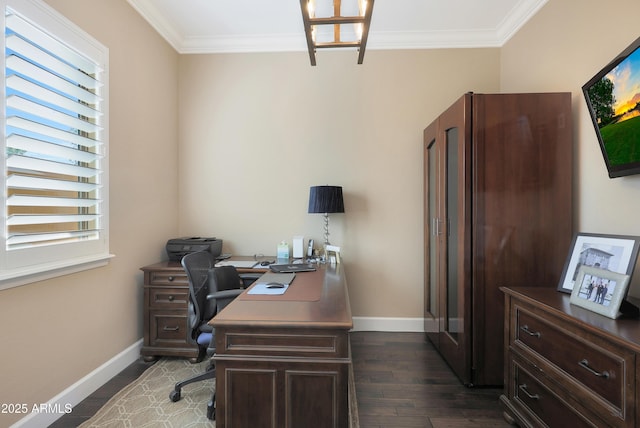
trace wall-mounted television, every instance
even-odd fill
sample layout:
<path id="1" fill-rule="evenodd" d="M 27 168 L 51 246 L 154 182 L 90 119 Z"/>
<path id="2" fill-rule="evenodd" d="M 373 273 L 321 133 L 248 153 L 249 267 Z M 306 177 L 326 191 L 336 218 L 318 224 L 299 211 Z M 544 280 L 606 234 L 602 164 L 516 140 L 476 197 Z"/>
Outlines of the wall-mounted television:
<path id="1" fill-rule="evenodd" d="M 583 92 L 599 142 L 606 166 L 610 178 L 625 176 L 635 174 L 640 174 L 640 38 L 638 38 L 583 86 Z"/>

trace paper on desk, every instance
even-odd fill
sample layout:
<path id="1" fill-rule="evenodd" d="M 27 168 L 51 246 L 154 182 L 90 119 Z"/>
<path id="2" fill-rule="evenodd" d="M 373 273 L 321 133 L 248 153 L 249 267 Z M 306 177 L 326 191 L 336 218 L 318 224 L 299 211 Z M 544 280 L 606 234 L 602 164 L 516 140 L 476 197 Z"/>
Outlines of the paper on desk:
<path id="1" fill-rule="evenodd" d="M 216 267 L 227 266 L 233 266 L 237 268 L 252 268 L 259 263 L 257 261 L 237 260 L 225 260 L 219 262 L 215 264 Z"/>
<path id="2" fill-rule="evenodd" d="M 251 294 L 274 295 L 280 295 L 284 294 L 288 287 L 289 286 L 285 284 L 283 288 L 268 288 L 267 283 L 255 283 L 247 292 L 247 294 Z"/>

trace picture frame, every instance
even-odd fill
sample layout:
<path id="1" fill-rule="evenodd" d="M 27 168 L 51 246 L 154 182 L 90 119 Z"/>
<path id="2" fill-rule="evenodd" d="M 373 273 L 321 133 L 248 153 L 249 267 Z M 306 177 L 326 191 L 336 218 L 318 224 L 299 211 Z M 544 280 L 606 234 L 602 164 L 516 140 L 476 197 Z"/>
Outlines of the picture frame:
<path id="1" fill-rule="evenodd" d="M 331 245 L 327 245 L 326 248 L 326 262 L 332 265 L 341 263 L 340 254 L 340 247 Z"/>
<path id="2" fill-rule="evenodd" d="M 565 263 L 557 289 L 558 291 L 571 294 L 581 266 L 590 266 L 621 274 L 632 275 L 637 261 L 640 244 L 640 237 L 634 236 L 581 233 L 577 233 L 574 237 L 568 257 Z"/>
<path id="3" fill-rule="evenodd" d="M 583 265 L 578 270 L 578 275 L 570 297 L 570 303 L 600 314 L 613 319 L 617 318 L 621 315 L 620 308 L 623 300 L 626 296 L 628 289 L 630 276 L 611 271 Z"/>

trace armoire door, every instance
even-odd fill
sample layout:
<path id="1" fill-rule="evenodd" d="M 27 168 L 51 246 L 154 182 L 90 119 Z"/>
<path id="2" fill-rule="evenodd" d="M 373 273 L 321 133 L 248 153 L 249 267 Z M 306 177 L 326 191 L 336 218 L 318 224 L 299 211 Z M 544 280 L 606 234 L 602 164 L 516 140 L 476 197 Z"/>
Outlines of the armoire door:
<path id="1" fill-rule="evenodd" d="M 428 233 L 428 243 L 425 248 L 425 264 L 428 268 L 425 291 L 425 299 L 438 331 L 426 333 L 456 374 L 466 385 L 471 383 L 471 345 L 470 300 L 471 296 L 470 255 L 470 203 L 471 133 L 469 124 L 471 116 L 471 94 L 466 94 L 440 116 L 435 123 L 435 134 L 430 126 L 425 131 L 425 190 L 426 194 L 425 211 L 430 218 L 425 218 L 425 229 Z"/>
<path id="2" fill-rule="evenodd" d="M 424 241 L 424 328 L 427 337 L 438 348 L 440 327 L 442 320 L 440 319 L 439 302 L 438 273 L 439 268 L 438 264 L 439 234 L 441 230 L 438 218 L 438 165 L 439 147 L 436 143 L 437 129 L 437 120 L 429 125 L 424 131 Z"/>

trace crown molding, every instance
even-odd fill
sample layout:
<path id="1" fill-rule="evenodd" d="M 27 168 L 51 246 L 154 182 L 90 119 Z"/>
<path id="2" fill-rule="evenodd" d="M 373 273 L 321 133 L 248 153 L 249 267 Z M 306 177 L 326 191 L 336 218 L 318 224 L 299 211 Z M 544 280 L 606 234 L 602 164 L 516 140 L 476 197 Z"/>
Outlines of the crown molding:
<path id="1" fill-rule="evenodd" d="M 167 20 L 163 14 L 158 10 L 152 2 L 145 0 L 127 0 L 130 6 L 134 8 L 173 48 L 180 53 L 183 42 L 183 38 L 173 24 Z"/>
<path id="2" fill-rule="evenodd" d="M 495 31 L 497 39 L 500 40 L 500 46 L 504 45 L 507 41 L 521 29 L 549 0 L 524 0 L 519 2 L 516 6 L 505 18 L 498 26 Z"/>

